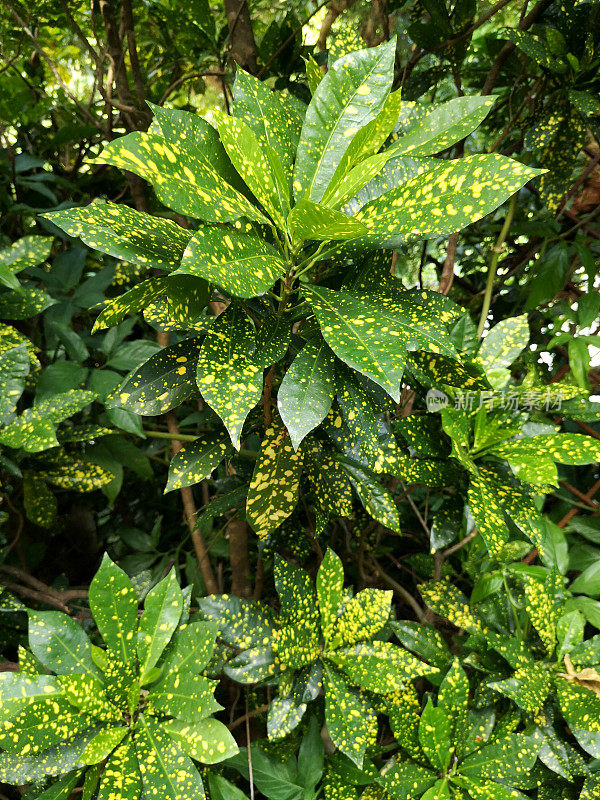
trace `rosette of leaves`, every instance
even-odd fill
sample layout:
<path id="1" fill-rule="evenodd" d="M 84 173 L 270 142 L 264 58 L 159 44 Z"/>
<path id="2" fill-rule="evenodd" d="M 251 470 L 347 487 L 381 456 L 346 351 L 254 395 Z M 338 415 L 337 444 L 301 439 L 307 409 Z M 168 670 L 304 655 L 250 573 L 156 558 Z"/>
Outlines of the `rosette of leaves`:
<path id="1" fill-rule="evenodd" d="M 447 581 L 434 581 L 420 587 L 422 596 L 433 611 L 469 635 L 463 645 L 468 662 L 486 675 L 478 688 L 479 703 L 497 702 L 500 694 L 514 703 L 523 722 L 527 724 L 540 743 L 539 759 L 550 769 L 567 779 L 571 777 L 573 748 L 555 725 L 553 707 L 563 717 L 580 748 L 596 757 L 600 750 L 600 674 L 600 635 L 584 640 L 586 617 L 566 599 L 562 574 L 540 567 L 528 567 L 519 563 L 507 568 L 501 583 L 485 580 L 475 587 L 470 604 L 462 593 Z M 450 653 L 438 632 L 409 622 L 391 623 L 402 645 L 444 670 L 450 662 Z"/>
<path id="2" fill-rule="evenodd" d="M 281 603 L 280 613 L 275 617 L 269 608 L 228 595 L 209 596 L 198 601 L 204 616 L 218 625 L 220 638 L 239 651 L 225 666 L 225 673 L 240 683 L 278 682 L 278 695 L 269 706 L 267 725 L 269 739 L 278 739 L 287 735 L 300 723 L 309 703 L 323 694 L 325 699 L 325 722 L 334 744 L 360 767 L 368 745 L 374 743 L 377 730 L 377 716 L 371 697 L 388 694 L 402 688 L 411 679 L 438 671 L 385 639 L 385 627 L 390 617 L 391 591 L 364 589 L 353 596 L 345 587 L 342 562 L 329 548 L 318 571 L 315 586 L 306 571 L 276 556 L 274 567 L 275 586 Z"/>
<path id="3" fill-rule="evenodd" d="M 222 707 L 214 700 L 215 683 L 201 674 L 211 656 L 215 640 L 215 626 L 207 622 L 188 622 L 189 593 L 181 592 L 173 570 L 153 588 L 145 598 L 144 610 L 138 621 L 138 598 L 132 582 L 106 555 L 89 589 L 90 608 L 106 649 L 94 645 L 78 622 L 60 612 L 30 612 L 29 633 L 30 652 L 21 651 L 19 673 L 0 674 L 0 746 L 3 750 L 0 781 L 15 784 L 33 783 L 43 785 L 44 779 L 60 776 L 52 788 L 52 798 L 66 798 L 82 779 L 85 795 L 91 797 L 98 786 L 99 799 L 136 798 L 142 795 L 169 798 L 204 798 L 203 783 L 194 762 L 216 763 L 237 752 L 236 744 L 226 727 L 210 715 Z"/>
<path id="4" fill-rule="evenodd" d="M 447 331 L 453 304 L 438 293 L 407 292 L 390 274 L 392 251 L 406 241 L 444 236 L 486 216 L 540 172 L 498 154 L 480 154 L 454 160 L 434 157 L 471 133 L 485 117 L 493 102 L 489 97 L 461 97 L 427 111 L 406 131 L 399 124 L 402 107 L 400 92 L 392 92 L 396 41 L 346 54 L 331 64 L 325 77 L 313 69 L 309 75 L 312 97 L 307 107 L 294 103 L 239 68 L 235 75 L 233 116 L 215 112 L 216 128 L 198 115 L 156 107 L 149 131 L 131 133 L 106 145 L 97 161 L 136 173 L 152 185 L 161 204 L 192 221 L 186 231 L 166 216 L 156 217 L 108 202 L 46 214 L 55 225 L 94 248 L 151 270 L 161 270 L 108 302 L 96 322 L 97 328 L 119 324 L 126 316 L 161 306 L 168 329 L 179 331 L 178 338 L 131 373 L 107 404 L 142 415 L 160 415 L 199 393 L 224 424 L 206 436 L 200 436 L 172 460 L 168 489 L 203 481 L 251 433 L 257 433 L 264 444 L 248 489 L 248 520 L 263 540 L 294 511 L 304 456 L 302 442 L 313 429 L 327 442 L 328 414 L 337 397 L 352 438 L 368 451 L 355 463 L 336 468 L 346 492 L 352 484 L 369 514 L 394 531 L 400 529 L 391 498 L 376 476 L 385 470 L 382 449 L 368 446 L 390 402 L 399 402 L 402 378 L 413 353 L 430 354 L 438 370 L 454 366 L 464 380 L 473 381 Z M 329 469 L 330 451 L 312 472 L 320 506 L 328 507 L 317 468 Z M 205 311 L 210 299 L 226 302 L 227 310 L 211 322 Z M 273 427 L 275 404 L 283 423 Z M 264 416 L 254 411 L 262 398 Z M 393 455 L 396 443 L 387 437 Z"/>
<path id="5" fill-rule="evenodd" d="M 412 757 L 398 757 L 382 771 L 380 782 L 390 796 L 396 800 L 424 797 L 428 800 L 447 800 L 451 797 L 468 795 L 473 800 L 517 800 L 526 796 L 513 787 L 521 785 L 536 761 L 538 746 L 534 738 L 520 733 L 508 733 L 501 722 L 495 727 L 493 714 L 486 718 L 469 707 L 469 681 L 458 660 L 455 660 L 441 683 L 436 703 L 430 697 L 421 713 L 406 711 L 401 733 L 395 732 L 402 750 Z"/>

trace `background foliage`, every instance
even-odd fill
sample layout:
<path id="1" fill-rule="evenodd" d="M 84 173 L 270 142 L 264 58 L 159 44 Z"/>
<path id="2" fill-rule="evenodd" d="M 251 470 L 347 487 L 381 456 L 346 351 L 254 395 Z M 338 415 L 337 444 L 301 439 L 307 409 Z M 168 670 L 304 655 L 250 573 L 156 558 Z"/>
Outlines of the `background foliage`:
<path id="1" fill-rule="evenodd" d="M 0 68 L 0 473 L 2 484 L 0 531 L 0 779 L 7 797 L 203 797 L 215 800 L 326 798 L 451 798 L 596 798 L 600 784 L 600 524 L 597 512 L 600 406 L 597 401 L 599 132 L 600 3 L 594 2 L 366 2 L 185 4 L 107 0 L 7 3 L 0 10 L 2 61 Z"/>

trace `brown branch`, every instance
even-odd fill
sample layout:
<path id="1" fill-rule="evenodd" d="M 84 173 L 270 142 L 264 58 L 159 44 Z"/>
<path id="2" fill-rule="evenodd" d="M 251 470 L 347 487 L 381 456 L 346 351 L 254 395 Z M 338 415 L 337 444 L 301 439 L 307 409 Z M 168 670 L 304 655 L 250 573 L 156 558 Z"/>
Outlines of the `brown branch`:
<path id="1" fill-rule="evenodd" d="M 454 277 L 454 268 L 455 258 L 459 234 L 456 232 L 449 235 L 447 251 L 437 291 L 447 296 L 452 285 Z"/>
<path id="2" fill-rule="evenodd" d="M 516 45 L 508 40 L 503 46 L 496 57 L 489 71 L 481 91 L 481 95 L 490 95 L 498 79 L 502 67 L 515 49 Z M 529 13 L 521 19 L 518 26 L 518 30 L 527 30 L 547 8 L 551 5 L 553 0 L 540 0 Z"/>
<path id="3" fill-rule="evenodd" d="M 223 0 L 228 24 L 229 59 L 232 66 L 238 65 L 255 76 L 258 70 L 257 51 L 249 8 L 246 0 Z"/>
<path id="4" fill-rule="evenodd" d="M 267 703 L 248 712 L 231 723 L 227 726 L 230 731 L 233 730 L 241 725 L 246 723 L 248 720 L 267 712 L 271 704 Z"/>
<path id="5" fill-rule="evenodd" d="M 227 524 L 226 531 L 229 541 L 230 564 L 232 573 L 231 594 L 248 600 L 252 595 L 252 587 L 250 579 L 250 564 L 248 546 L 248 527 L 246 521 L 232 517 Z"/>

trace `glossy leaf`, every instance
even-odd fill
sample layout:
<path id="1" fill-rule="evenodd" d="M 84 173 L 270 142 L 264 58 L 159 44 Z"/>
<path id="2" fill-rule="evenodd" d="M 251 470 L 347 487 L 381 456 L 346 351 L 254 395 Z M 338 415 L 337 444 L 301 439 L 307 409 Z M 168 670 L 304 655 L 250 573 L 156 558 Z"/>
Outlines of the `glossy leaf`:
<path id="1" fill-rule="evenodd" d="M 136 657 L 134 632 L 137 626 L 137 615 L 138 605 L 136 592 L 128 576 L 105 554 L 101 565 L 90 585 L 89 596 L 90 605 L 97 627 L 112 655 L 123 665 L 129 665 Z"/>
<path id="2" fill-rule="evenodd" d="M 234 447 L 239 450 L 243 424 L 248 414 L 260 399 L 262 392 L 261 368 L 257 365 L 252 357 L 255 345 L 254 330 L 251 322 L 241 309 L 232 306 L 215 320 L 202 345 L 197 364 L 197 384 L 204 399 L 222 419 L 229 433 Z"/>
<path id="3" fill-rule="evenodd" d="M 329 411 L 334 398 L 335 390 L 334 358 L 323 338 L 308 341 L 295 358 L 285 375 L 278 391 L 277 402 L 281 417 L 289 433 L 294 449 L 297 450 L 304 437 L 325 418 Z"/>
<path id="4" fill-rule="evenodd" d="M 200 341 L 196 339 L 184 339 L 179 342 L 164 348 L 148 359 L 129 376 L 118 390 L 106 403 L 109 408 L 122 408 L 137 414 L 154 415 L 163 413 L 176 406 L 192 394 L 195 388 L 195 377 Z"/>
<path id="5" fill-rule="evenodd" d="M 96 161 L 134 172 L 153 186 L 161 202 L 174 211 L 209 222 L 225 222 L 244 217 L 261 222 L 267 222 L 266 218 L 247 198 L 223 180 L 212 168 L 208 159 L 199 158 L 197 150 L 190 152 L 173 143 L 166 143 L 162 137 L 152 133 L 134 132 L 113 141 L 106 145 Z"/>
<path id="6" fill-rule="evenodd" d="M 286 429 L 274 424 L 265 433 L 259 457 L 256 463 L 248 491 L 247 504 L 247 513 L 248 519 L 259 538 L 265 538 L 291 515 L 297 501 L 297 494 L 302 463 L 302 451 L 294 451 L 290 437 Z"/>
<path id="7" fill-rule="evenodd" d="M 396 44 L 394 39 L 375 48 L 348 54 L 335 62 L 318 85 L 307 110 L 301 133 L 293 180 L 296 200 L 306 197 L 314 202 L 320 201 L 352 137 L 363 125 L 376 117 L 381 110 L 391 87 L 391 72 Z"/>
<path id="8" fill-rule="evenodd" d="M 367 232 L 367 227 L 352 217 L 347 216 L 326 206 L 303 199 L 296 204 L 289 215 L 287 222 L 293 239 L 298 242 L 306 240 L 348 240 L 361 236 Z"/>
<path id="9" fill-rule="evenodd" d="M 264 294 L 285 271 L 285 264 L 277 251 L 261 237 L 253 233 L 238 231 L 234 226 L 226 228 L 214 226 L 202 226 L 192 236 L 177 269 L 177 274 L 188 274 L 200 276 L 232 293 L 236 296 L 246 298 Z"/>
<path id="10" fill-rule="evenodd" d="M 195 441 L 185 445 L 173 457 L 169 466 L 169 474 L 164 493 L 199 483 L 209 476 L 221 462 L 227 453 L 232 451 L 229 437 L 225 431 L 221 431 L 201 436 Z"/>
<path id="11" fill-rule="evenodd" d="M 143 679 L 156 664 L 172 636 L 179 623 L 183 606 L 181 591 L 174 570 L 170 570 L 168 576 L 163 579 L 147 594 L 144 604 L 144 611 L 140 619 L 137 637 L 137 650 L 140 673 Z"/>
<path id="12" fill-rule="evenodd" d="M 147 270 L 154 269 L 169 271 L 177 267 L 190 238 L 191 234 L 171 220 L 139 212 L 125 205 L 94 200 L 88 206 L 63 210 L 45 214 L 44 217 L 63 230 L 71 237 L 79 238 L 91 248 L 118 258 L 137 264 Z"/>
<path id="13" fill-rule="evenodd" d="M 395 236 L 406 241 L 444 235 L 457 231 L 488 214 L 533 178 L 540 174 L 540 170 L 527 167 L 498 154 L 468 156 L 454 161 L 442 161 L 431 169 L 368 203 L 355 216 L 366 225 L 369 231 L 365 241 L 382 247 Z"/>

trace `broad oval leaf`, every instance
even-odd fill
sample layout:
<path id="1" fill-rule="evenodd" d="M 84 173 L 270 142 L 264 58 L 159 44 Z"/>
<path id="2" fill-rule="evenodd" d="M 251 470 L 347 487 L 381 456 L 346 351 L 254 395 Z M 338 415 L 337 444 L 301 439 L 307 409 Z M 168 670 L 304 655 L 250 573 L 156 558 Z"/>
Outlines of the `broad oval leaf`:
<path id="1" fill-rule="evenodd" d="M 264 294 L 285 271 L 286 266 L 279 253 L 261 237 L 253 233 L 238 231 L 233 227 L 227 228 L 204 226 L 194 233 L 183 255 L 177 274 L 188 274 L 200 276 L 222 287 L 227 291 L 238 297 L 249 298 Z"/>

